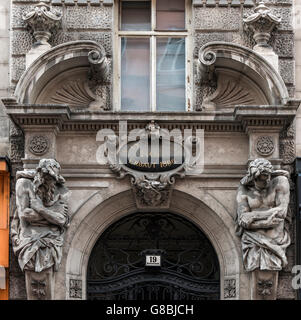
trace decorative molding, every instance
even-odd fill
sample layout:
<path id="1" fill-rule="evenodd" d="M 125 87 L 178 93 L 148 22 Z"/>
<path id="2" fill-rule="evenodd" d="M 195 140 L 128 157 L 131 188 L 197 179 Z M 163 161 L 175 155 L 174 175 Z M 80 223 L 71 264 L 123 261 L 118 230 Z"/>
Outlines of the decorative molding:
<path id="1" fill-rule="evenodd" d="M 246 47 L 232 43 L 218 41 L 214 42 L 210 42 L 201 47 L 198 54 L 198 58 L 196 63 L 197 73 L 197 78 L 200 84 L 211 84 L 215 82 L 217 68 L 231 69 L 232 72 L 245 75 L 248 78 L 252 72 L 253 75 L 251 80 L 257 88 L 265 89 L 263 88 L 270 88 L 269 90 L 265 90 L 264 94 L 267 100 L 267 105 L 272 105 L 287 104 L 289 97 L 287 88 L 283 80 L 280 75 L 272 65 L 261 55 Z"/>
<path id="2" fill-rule="evenodd" d="M 271 46 L 268 43 L 271 37 L 271 33 L 275 27 L 281 23 L 281 17 L 276 16 L 272 14 L 270 9 L 266 6 L 264 1 L 260 1 L 258 6 L 254 9 L 254 13 L 249 16 L 245 15 L 243 21 L 246 27 L 253 33 L 253 37 L 256 43 L 254 50 L 257 48 L 266 48 Z"/>
<path id="3" fill-rule="evenodd" d="M 31 291 L 32 295 L 36 297 L 37 300 L 44 300 L 46 296 L 46 278 L 42 280 L 32 279 L 31 284 Z"/>
<path id="4" fill-rule="evenodd" d="M 193 158 L 184 141 L 178 141 L 174 136 L 174 142 L 170 141 L 169 133 L 161 129 L 159 125 L 153 121 L 135 134 L 141 140 L 130 142 L 126 141 L 118 146 L 117 156 L 114 152 L 108 152 L 107 158 L 112 171 L 116 173 L 119 179 L 121 179 L 128 175 L 131 177 L 131 182 L 137 203 L 137 207 L 141 208 L 160 207 L 168 208 L 171 194 L 171 189 L 175 182 L 175 176 L 183 177 L 193 170 L 195 164 L 201 155 L 201 151 Z M 162 158 L 162 154 L 158 155 L 161 160 L 160 164 L 149 163 L 153 159 L 148 158 L 144 164 L 137 160 L 131 160 L 126 152 L 126 159 L 123 158 L 124 154 L 123 150 L 130 147 L 133 152 L 141 151 L 141 146 L 150 143 L 158 144 L 158 150 L 160 145 L 165 139 L 169 142 L 181 148 L 182 152 L 182 162 L 178 164 L 171 159 L 167 164 Z M 106 150 L 116 150 L 116 141 L 114 136 L 112 140 L 109 136 L 106 142 Z M 189 137 L 190 141 L 187 145 L 192 142 L 193 137 Z M 196 143 L 201 143 L 196 136 Z M 133 151 L 136 146 L 138 151 Z M 135 163 L 130 162 L 135 161 Z"/>
<path id="5" fill-rule="evenodd" d="M 74 279 L 70 279 L 69 282 L 69 297 L 71 298 L 82 299 L 82 280 Z"/>
<path id="6" fill-rule="evenodd" d="M 224 282 L 224 299 L 227 299 L 236 298 L 237 293 L 236 292 L 236 279 L 225 279 Z"/>
<path id="7" fill-rule="evenodd" d="M 86 80 L 77 79 L 75 80 L 70 80 L 66 82 L 63 86 L 57 89 L 55 94 L 50 99 L 50 103 L 61 104 L 67 104 L 71 107 L 88 107 L 91 102 L 94 101 L 94 97 L 89 93 L 89 89 Z"/>
<path id="8" fill-rule="evenodd" d="M 258 138 L 256 142 L 256 149 L 259 154 L 263 156 L 267 156 L 271 155 L 274 151 L 275 150 L 275 146 L 273 140 L 273 138 L 269 136 L 262 136 Z"/>
<path id="9" fill-rule="evenodd" d="M 34 154 L 39 156 L 44 154 L 49 150 L 49 146 L 50 144 L 48 138 L 44 136 L 40 135 L 35 135 L 37 136 L 32 137 L 29 142 L 29 148 L 30 152 Z"/>
<path id="10" fill-rule="evenodd" d="M 258 279 L 257 285 L 257 289 L 258 295 L 263 296 L 271 296 L 272 294 L 273 286 L 273 282 L 272 280 L 268 280 Z"/>
<path id="11" fill-rule="evenodd" d="M 257 0 L 192 0 L 192 2 L 193 6 L 198 7 L 198 6 L 211 7 L 230 7 L 228 6 L 237 7 L 242 6 L 247 7 L 251 7 L 255 5 L 256 1 Z"/>
<path id="12" fill-rule="evenodd" d="M 76 4 L 80 6 L 85 6 L 89 5 L 94 6 L 98 6 L 102 3 L 105 6 L 112 6 L 114 2 L 113 1 L 113 0 L 73 0 L 52 0 L 52 5 L 60 5 L 73 6 Z"/>
<path id="13" fill-rule="evenodd" d="M 62 18 L 62 16 L 60 13 L 51 11 L 51 7 L 46 3 L 41 1 L 41 2 L 37 4 L 34 8 L 34 10 L 30 12 L 23 16 L 23 19 L 29 26 L 33 31 L 33 34 L 36 40 L 36 44 L 46 44 L 50 38 L 52 33 L 54 29 L 58 28 L 58 26 Z"/>

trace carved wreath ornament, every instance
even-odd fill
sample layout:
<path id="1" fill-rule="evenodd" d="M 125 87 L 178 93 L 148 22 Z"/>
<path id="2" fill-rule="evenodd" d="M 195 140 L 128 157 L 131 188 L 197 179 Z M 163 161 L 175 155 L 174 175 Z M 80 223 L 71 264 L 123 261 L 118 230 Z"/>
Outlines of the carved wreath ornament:
<path id="1" fill-rule="evenodd" d="M 262 136 L 258 138 L 256 144 L 256 149 L 258 153 L 264 156 L 267 156 L 273 153 L 274 152 L 275 146 L 272 138 L 268 136 Z"/>
<path id="2" fill-rule="evenodd" d="M 30 152 L 36 155 L 42 155 L 46 153 L 48 151 L 49 147 L 49 140 L 44 136 L 35 136 L 30 140 L 29 144 L 29 148 Z"/>

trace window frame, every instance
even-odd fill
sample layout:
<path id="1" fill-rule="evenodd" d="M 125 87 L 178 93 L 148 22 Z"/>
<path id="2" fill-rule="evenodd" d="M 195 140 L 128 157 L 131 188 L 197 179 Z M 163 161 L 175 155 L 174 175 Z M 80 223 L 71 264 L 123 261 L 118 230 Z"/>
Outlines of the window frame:
<path id="1" fill-rule="evenodd" d="M 114 30 L 113 53 L 113 79 L 114 83 L 113 90 L 113 111 L 126 112 L 133 112 L 129 111 L 121 110 L 121 37 L 146 38 L 150 38 L 150 109 L 147 111 L 134 111 L 137 112 L 180 112 L 178 111 L 157 111 L 156 108 L 156 63 L 156 40 L 158 37 L 167 38 L 185 38 L 185 108 L 182 112 L 192 111 L 192 81 L 191 81 L 193 69 L 192 44 L 191 23 L 192 19 L 191 15 L 192 9 L 191 0 L 185 0 L 185 30 L 178 30 L 162 31 L 156 30 L 156 2 L 161 0 L 151 0 L 151 31 L 126 31 L 120 30 L 121 22 L 121 4 L 123 0 L 115 0 L 114 13 Z M 134 0 L 124 0 L 127 1 L 136 1 Z"/>

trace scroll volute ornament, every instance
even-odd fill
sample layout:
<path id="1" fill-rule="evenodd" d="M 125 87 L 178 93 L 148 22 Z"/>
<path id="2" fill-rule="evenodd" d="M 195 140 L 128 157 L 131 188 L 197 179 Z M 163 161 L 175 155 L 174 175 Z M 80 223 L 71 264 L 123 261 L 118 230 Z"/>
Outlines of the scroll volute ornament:
<path id="1" fill-rule="evenodd" d="M 89 108 L 99 110 L 97 109 L 109 110 L 110 108 L 107 102 L 108 98 L 107 96 L 106 85 L 108 85 L 110 81 L 110 68 L 109 61 L 106 55 L 104 48 L 100 45 L 99 50 L 93 50 L 89 52 L 88 56 L 88 60 L 90 65 L 89 76 L 89 86 L 95 96 L 94 100 L 89 104 Z"/>
<path id="2" fill-rule="evenodd" d="M 33 31 L 34 36 L 37 44 L 47 44 L 50 38 L 52 33 L 59 25 L 61 21 L 62 17 L 60 13 L 51 11 L 51 7 L 47 4 L 43 2 L 39 2 L 34 8 L 34 10 L 24 15 L 23 19 Z"/>
<path id="3" fill-rule="evenodd" d="M 256 42 L 256 46 L 253 49 L 255 50 L 261 47 L 269 47 L 268 42 L 270 39 L 272 30 L 281 23 L 281 17 L 276 16 L 272 14 L 270 9 L 267 7 L 263 1 L 261 1 L 258 6 L 254 9 L 254 13 L 249 16 L 245 16 L 245 18 L 243 21 L 246 27 L 253 33 L 253 37 Z"/>

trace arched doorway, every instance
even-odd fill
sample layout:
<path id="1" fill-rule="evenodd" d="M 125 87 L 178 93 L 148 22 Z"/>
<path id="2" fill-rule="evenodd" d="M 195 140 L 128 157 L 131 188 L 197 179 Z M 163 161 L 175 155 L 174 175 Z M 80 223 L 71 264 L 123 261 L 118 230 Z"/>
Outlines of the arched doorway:
<path id="1" fill-rule="evenodd" d="M 87 298 L 95 300 L 216 300 L 220 298 L 220 274 L 217 256 L 213 247 L 203 232 L 187 219 L 171 213 L 135 213 L 121 219 L 110 226 L 101 236 L 96 243 L 90 255 L 87 272 Z M 151 266 L 146 266 L 146 255 L 150 257 L 161 256 L 161 265 Z"/>

